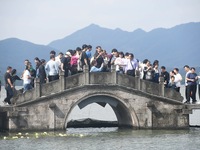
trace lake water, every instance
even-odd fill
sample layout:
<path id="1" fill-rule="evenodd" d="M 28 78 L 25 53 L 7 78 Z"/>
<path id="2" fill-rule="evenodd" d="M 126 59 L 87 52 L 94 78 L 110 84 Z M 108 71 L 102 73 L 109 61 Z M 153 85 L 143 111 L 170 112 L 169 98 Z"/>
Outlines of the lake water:
<path id="1" fill-rule="evenodd" d="M 192 128 L 189 130 L 129 130 L 127 129 L 121 130 L 117 128 L 85 128 L 83 129 L 70 129 L 66 132 L 42 133 L 23 133 L 19 135 L 19 133 L 15 134 L 14 133 L 10 134 L 8 139 L 6 139 L 6 136 L 3 136 L 0 141 L 0 149 L 3 150 L 55 150 L 60 150 L 64 149 L 69 150 L 134 150 L 168 150 L 181 150 L 185 149 L 192 150 L 200 150 L 200 128 Z"/>
<path id="2" fill-rule="evenodd" d="M 68 128 L 67 131 L 55 132 L 50 132 L 8 133 L 0 133 L 0 150 L 45 150 L 43 149 L 53 150 L 57 149 L 58 150 L 62 149 L 73 150 L 115 150 L 119 149 L 126 150 L 130 150 L 134 149 L 139 150 L 149 150 L 147 149 L 156 150 L 186 149 L 193 150 L 200 150 L 200 128 L 191 128 L 188 130 L 132 130 L 128 129 L 108 128 L 79 128 L 81 129 Z M 96 104 L 91 104 L 81 110 L 76 106 L 70 115 L 70 119 L 91 118 L 103 120 L 116 120 L 116 116 L 110 106 L 108 105 L 104 108 Z M 200 125 L 200 110 L 194 110 L 192 115 L 190 115 L 190 125 Z M 3 105 L 2 101 L 6 94 L 2 90 L 1 96 L 0 105 Z M 184 89 L 182 88 L 182 93 L 184 93 Z"/>

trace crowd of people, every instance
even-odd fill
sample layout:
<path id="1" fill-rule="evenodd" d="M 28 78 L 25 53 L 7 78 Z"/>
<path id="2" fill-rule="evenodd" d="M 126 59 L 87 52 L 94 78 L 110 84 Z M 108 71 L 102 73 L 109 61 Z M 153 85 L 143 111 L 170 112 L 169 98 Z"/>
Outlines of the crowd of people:
<path id="1" fill-rule="evenodd" d="M 59 79 L 59 72 L 62 71 L 64 72 L 64 76 L 67 77 L 78 73 L 83 72 L 83 68 L 86 64 L 89 68 L 90 72 L 107 72 L 111 71 L 111 66 L 114 65 L 116 66 L 116 72 L 120 74 L 124 74 L 132 76 L 136 76 L 135 75 L 137 69 L 140 73 L 140 78 L 152 82 L 159 83 L 159 77 L 164 77 L 164 84 L 166 88 L 172 88 L 178 92 L 180 92 L 182 77 L 180 73 L 178 68 L 174 68 L 171 72 L 167 72 L 165 66 L 161 66 L 159 69 L 159 61 L 155 60 L 152 64 L 147 58 L 142 62 L 135 58 L 135 56 L 131 53 L 125 53 L 116 49 L 112 49 L 111 54 L 108 54 L 101 46 L 97 46 L 94 54 L 92 57 L 92 46 L 84 44 L 82 48 L 78 47 L 74 50 L 69 50 L 65 53 L 60 52 L 56 57 L 56 51 L 52 50 L 50 53 L 50 60 L 46 62 L 46 60 L 35 57 L 34 61 L 35 63 L 35 68 L 33 67 L 28 59 L 24 61 L 25 69 L 22 74 L 21 78 L 16 75 L 16 70 L 9 66 L 5 75 L 5 85 L 7 96 L 4 101 L 6 103 L 11 104 L 10 100 L 14 94 L 13 89 L 15 80 L 23 80 L 24 92 L 33 88 L 34 86 L 34 79 L 39 77 L 41 85 L 47 82 L 51 82 Z M 186 64 L 185 68 L 186 72 L 185 80 L 186 88 L 186 103 L 190 103 L 190 98 L 192 98 L 192 102 L 196 104 L 196 90 L 198 77 L 196 73 L 194 67 L 190 68 Z"/>

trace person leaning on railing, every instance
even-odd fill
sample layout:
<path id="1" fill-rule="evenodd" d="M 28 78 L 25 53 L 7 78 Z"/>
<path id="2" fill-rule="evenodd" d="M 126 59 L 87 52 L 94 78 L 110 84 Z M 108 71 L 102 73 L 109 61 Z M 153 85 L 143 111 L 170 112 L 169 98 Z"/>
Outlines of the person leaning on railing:
<path id="1" fill-rule="evenodd" d="M 101 72 L 103 68 L 104 64 L 103 62 L 100 67 L 99 69 L 97 66 L 97 61 L 96 60 L 92 60 L 91 65 L 90 73 L 91 72 Z"/>

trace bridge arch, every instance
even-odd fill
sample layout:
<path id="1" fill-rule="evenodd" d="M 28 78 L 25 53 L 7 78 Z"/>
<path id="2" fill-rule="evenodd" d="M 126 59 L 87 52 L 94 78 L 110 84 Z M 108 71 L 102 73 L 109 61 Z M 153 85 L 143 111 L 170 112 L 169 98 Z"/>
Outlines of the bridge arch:
<path id="1" fill-rule="evenodd" d="M 96 103 L 102 106 L 103 107 L 107 104 L 109 104 L 113 110 L 116 116 L 118 122 L 118 126 L 121 127 L 130 127 L 139 128 L 139 122 L 136 114 L 133 108 L 129 106 L 129 103 L 125 103 L 125 101 L 118 97 L 117 96 L 105 93 L 101 94 L 90 94 L 81 98 L 75 103 L 73 104 L 68 112 L 65 117 L 64 126 L 64 128 L 67 128 L 67 124 L 69 120 L 69 116 L 74 108 L 77 106 L 81 109 L 92 103 Z"/>

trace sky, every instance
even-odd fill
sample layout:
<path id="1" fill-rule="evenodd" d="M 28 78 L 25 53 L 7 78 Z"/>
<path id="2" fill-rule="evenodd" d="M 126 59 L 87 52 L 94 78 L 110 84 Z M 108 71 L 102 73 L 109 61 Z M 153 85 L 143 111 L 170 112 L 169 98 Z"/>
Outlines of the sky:
<path id="1" fill-rule="evenodd" d="M 13 37 L 32 42 L 38 44 L 42 44 L 46 45 L 55 40 L 63 38 L 91 24 L 96 24 L 102 27 L 113 29 L 119 28 L 125 31 L 133 31 L 140 28 L 146 31 L 150 31 L 156 28 L 170 28 L 180 24 L 192 22 L 200 22 L 200 0 L 0 0 L 0 40 Z"/>

